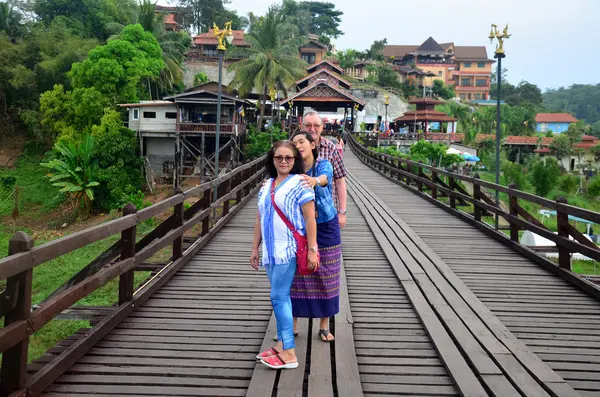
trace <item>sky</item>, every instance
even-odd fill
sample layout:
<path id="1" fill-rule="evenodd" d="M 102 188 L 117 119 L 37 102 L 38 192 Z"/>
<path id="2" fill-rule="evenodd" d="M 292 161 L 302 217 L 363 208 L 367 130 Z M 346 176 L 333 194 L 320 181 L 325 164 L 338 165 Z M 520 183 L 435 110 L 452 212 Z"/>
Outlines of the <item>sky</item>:
<path id="1" fill-rule="evenodd" d="M 350 48 L 362 50 L 370 47 L 373 41 L 387 38 L 388 44 L 420 44 L 430 36 L 440 43 L 453 42 L 457 45 L 483 45 L 487 47 L 488 57 L 492 59 L 495 46 L 488 38 L 491 22 L 503 29 L 507 22 L 512 37 L 504 42 L 506 57 L 502 61 L 502 66 L 507 68 L 507 80 L 514 84 L 524 80 L 538 85 L 542 90 L 575 84 L 600 84 L 598 69 L 600 64 L 600 0 L 507 0 L 501 1 L 479 0 L 329 0 L 344 13 L 340 27 L 344 35 L 333 41 L 337 50 Z M 228 8 L 237 10 L 239 14 L 244 15 L 251 11 L 257 14 L 264 14 L 269 5 L 279 2 L 275 0 L 231 0 Z"/>

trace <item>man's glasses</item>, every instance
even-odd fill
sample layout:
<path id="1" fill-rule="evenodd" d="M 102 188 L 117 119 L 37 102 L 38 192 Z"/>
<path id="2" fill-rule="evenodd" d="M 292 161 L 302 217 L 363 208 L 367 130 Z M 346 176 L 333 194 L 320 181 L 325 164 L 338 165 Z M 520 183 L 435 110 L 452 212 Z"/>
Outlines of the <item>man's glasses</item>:
<path id="1" fill-rule="evenodd" d="M 304 127 L 309 128 L 309 129 L 314 127 L 316 129 L 322 127 L 323 124 L 312 124 L 308 123 L 310 124 L 303 124 Z"/>
<path id="2" fill-rule="evenodd" d="M 285 160 L 286 163 L 290 163 L 294 161 L 296 159 L 292 156 L 285 156 L 277 155 L 279 156 L 274 156 L 274 159 L 277 163 L 281 163 Z"/>

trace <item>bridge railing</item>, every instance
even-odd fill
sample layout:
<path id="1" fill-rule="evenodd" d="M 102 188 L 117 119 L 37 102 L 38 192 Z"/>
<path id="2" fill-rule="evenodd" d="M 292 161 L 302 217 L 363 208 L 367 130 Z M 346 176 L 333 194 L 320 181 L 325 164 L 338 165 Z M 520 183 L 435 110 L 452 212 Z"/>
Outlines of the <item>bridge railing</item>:
<path id="1" fill-rule="evenodd" d="M 216 179 L 185 191 L 180 192 L 139 212 L 131 203 L 126 206 L 122 217 L 35 247 L 33 239 L 18 231 L 9 242 L 9 256 L 0 260 L 0 280 L 7 280 L 5 289 L 0 295 L 0 318 L 4 316 L 4 327 L 0 329 L 0 352 L 2 356 L 2 366 L 0 370 L 0 396 L 37 396 L 126 317 L 134 307 L 143 303 L 186 263 L 241 207 L 259 187 L 265 173 L 263 156 Z M 29 337 L 55 317 L 110 281 L 119 277 L 118 304 L 83 336 L 30 377 L 26 377 Z M 62 287 L 31 312 L 33 269 L 51 260 L 103 239 L 120 233 L 120 240 L 89 265 L 80 280 Z M 134 292 L 134 271 L 144 269 L 143 263 L 168 246 L 172 248 L 172 259 L 138 290 Z M 137 228 L 141 223 L 172 210 L 172 215 L 162 222 L 136 243 Z M 184 250 L 184 234 L 199 225 L 202 232 L 190 241 L 191 245 Z M 198 200 L 185 209 L 186 200 Z M 216 188 L 217 200 L 211 203 Z M 219 219 L 210 218 L 219 213 Z"/>
<path id="2" fill-rule="evenodd" d="M 484 216 L 489 213 L 496 214 L 508 222 L 509 236 L 502 233 L 495 233 L 497 238 L 508 239 L 513 247 L 519 247 L 529 253 L 544 252 L 557 251 L 559 267 L 571 271 L 571 254 L 579 253 L 595 261 L 600 261 L 600 248 L 569 223 L 569 215 L 595 223 L 600 223 L 600 213 L 569 205 L 563 196 L 554 201 L 519 190 L 512 184 L 508 187 L 481 180 L 477 176 L 471 177 L 454 173 L 417 162 L 380 153 L 362 146 L 354 137 L 350 135 L 349 142 L 356 155 L 365 163 L 393 181 L 409 186 L 424 197 L 439 204 L 446 209 L 471 221 L 488 232 L 495 232 L 485 220 Z M 535 204 L 556 212 L 557 220 L 557 233 L 552 231 L 523 208 L 522 201 Z M 519 231 L 530 231 L 553 242 L 556 247 L 523 246 L 519 241 Z M 496 192 L 508 195 L 508 208 L 498 207 L 492 197 Z M 472 213 L 460 210 L 457 206 L 470 204 L 474 207 Z M 466 182 L 474 187 L 471 195 L 458 182 Z"/>

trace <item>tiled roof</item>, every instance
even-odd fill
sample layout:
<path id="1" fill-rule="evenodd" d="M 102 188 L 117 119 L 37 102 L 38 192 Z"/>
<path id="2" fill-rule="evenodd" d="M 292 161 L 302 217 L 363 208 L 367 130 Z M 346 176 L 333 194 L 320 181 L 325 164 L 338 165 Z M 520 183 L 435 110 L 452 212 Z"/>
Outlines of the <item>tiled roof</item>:
<path id="1" fill-rule="evenodd" d="M 173 14 L 169 14 L 164 16 L 164 23 L 166 24 L 170 24 L 177 25 L 177 23 L 175 19 L 175 15 Z"/>
<path id="2" fill-rule="evenodd" d="M 481 60 L 483 61 L 488 60 L 487 51 L 485 46 L 454 46 L 454 55 L 457 60 Z"/>
<path id="3" fill-rule="evenodd" d="M 328 64 L 341 74 L 343 73 L 343 69 L 338 65 L 328 60 L 322 60 L 321 62 L 311 65 L 308 66 L 306 70 L 310 72 L 313 69 L 317 70 L 320 65 L 324 64 Z"/>
<path id="4" fill-rule="evenodd" d="M 401 58 L 418 48 L 418 45 L 387 45 L 384 47 L 383 54 L 385 57 L 389 57 L 393 56 L 396 58 Z"/>
<path id="5" fill-rule="evenodd" d="M 505 140 L 505 144 L 512 145 L 537 145 L 540 137 L 534 136 L 507 136 Z M 543 137 L 539 143 L 543 146 L 549 146 L 554 139 L 550 137 Z"/>
<path id="6" fill-rule="evenodd" d="M 571 115 L 567 113 L 538 113 L 535 118 L 535 121 L 539 123 L 555 122 L 566 123 L 575 123 L 579 121 Z"/>
<path id="7" fill-rule="evenodd" d="M 218 45 L 218 40 L 214 34 L 214 30 L 210 29 L 208 33 L 203 33 L 194 37 L 194 43 L 200 45 L 206 44 L 209 45 Z M 233 45 L 240 47 L 248 47 L 249 45 L 245 42 L 244 37 L 244 30 L 232 30 L 233 36 L 234 36 Z"/>
<path id="8" fill-rule="evenodd" d="M 334 73 L 327 69 L 320 69 L 315 71 L 301 79 L 295 82 L 296 85 L 298 85 L 314 76 L 315 76 L 321 73 L 325 73 L 333 77 L 342 83 L 348 88 L 352 85 L 347 81 L 342 78 L 338 75 Z"/>
<path id="9" fill-rule="evenodd" d="M 426 41 L 421 44 L 414 52 L 418 54 L 444 53 L 445 53 L 444 49 L 431 37 L 429 37 Z"/>

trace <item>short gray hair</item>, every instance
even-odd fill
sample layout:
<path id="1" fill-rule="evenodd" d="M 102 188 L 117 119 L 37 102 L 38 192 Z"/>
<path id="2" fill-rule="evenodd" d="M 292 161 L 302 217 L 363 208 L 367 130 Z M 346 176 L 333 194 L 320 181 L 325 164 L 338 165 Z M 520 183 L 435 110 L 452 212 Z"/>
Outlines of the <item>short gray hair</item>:
<path id="1" fill-rule="evenodd" d="M 315 116 L 319 117 L 319 120 L 322 121 L 321 117 L 317 111 L 311 110 L 307 112 L 306 112 L 303 117 L 306 118 L 308 116 Z"/>

